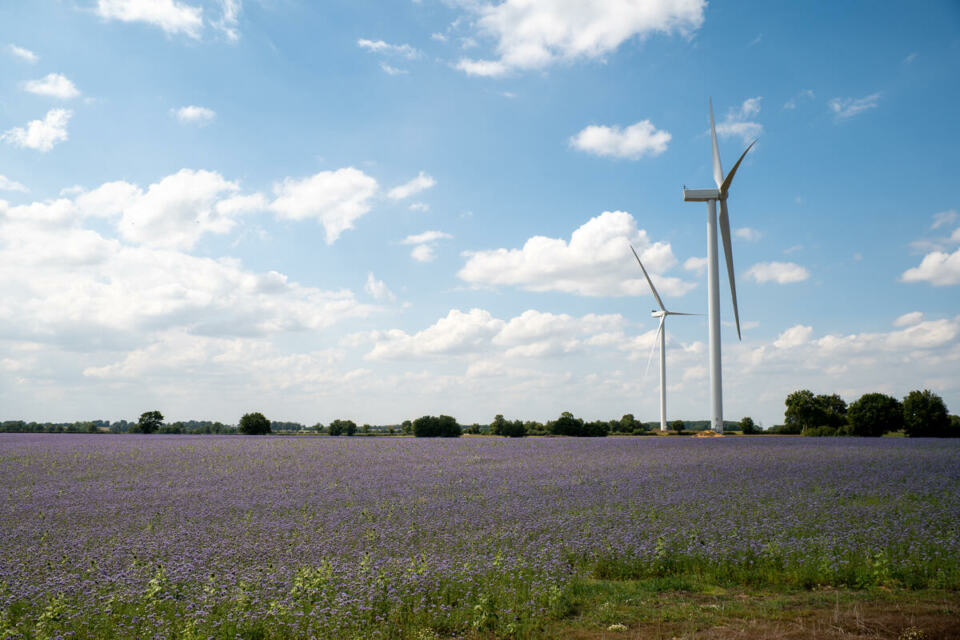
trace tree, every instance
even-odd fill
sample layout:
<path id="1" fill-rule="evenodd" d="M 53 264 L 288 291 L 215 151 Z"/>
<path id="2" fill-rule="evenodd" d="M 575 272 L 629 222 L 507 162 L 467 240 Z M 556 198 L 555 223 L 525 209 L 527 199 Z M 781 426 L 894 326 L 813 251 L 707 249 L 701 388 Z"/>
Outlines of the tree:
<path id="1" fill-rule="evenodd" d="M 401 425 L 401 429 L 404 434 L 409 434 L 413 432 L 412 423 L 410 420 L 404 420 Z"/>
<path id="2" fill-rule="evenodd" d="M 940 396 L 929 390 L 913 390 L 903 400 L 903 423 L 907 434 L 911 437 L 944 437 L 948 435 L 950 420 L 945 404 Z"/>
<path id="3" fill-rule="evenodd" d="M 503 435 L 502 432 L 506 425 L 506 421 L 502 414 L 497 414 L 493 420 L 490 424 L 490 433 L 493 435 Z"/>
<path id="4" fill-rule="evenodd" d="M 679 434 L 683 432 L 684 428 L 684 422 L 678 419 L 671 422 L 669 426 Z"/>
<path id="5" fill-rule="evenodd" d="M 240 420 L 238 429 L 241 434 L 248 435 L 263 435 L 271 432 L 271 423 L 262 413 L 258 412 L 244 414 Z"/>
<path id="6" fill-rule="evenodd" d="M 740 421 L 740 426 L 742 434 L 752 434 L 759 433 L 760 430 L 755 424 L 751 417 L 747 416 Z"/>
<path id="7" fill-rule="evenodd" d="M 351 436 L 356 433 L 357 427 L 355 423 L 351 420 L 346 420 L 336 419 L 329 424 L 328 431 L 329 435 L 334 436 L 346 435 Z"/>
<path id="8" fill-rule="evenodd" d="M 837 395 L 815 395 L 811 390 L 798 390 L 788 395 L 785 401 L 786 408 L 785 415 L 785 433 L 797 433 L 807 428 L 822 426 L 841 427 L 846 424 L 846 403 Z"/>
<path id="9" fill-rule="evenodd" d="M 413 433 L 415 437 L 458 437 L 462 435 L 462 428 L 453 417 L 445 415 L 438 416 L 423 416 L 413 421 L 412 426 Z"/>
<path id="10" fill-rule="evenodd" d="M 903 408 L 900 402 L 894 398 L 881 393 L 867 393 L 851 404 L 847 410 L 847 417 L 850 435 L 861 436 L 878 437 L 889 431 L 897 431 L 903 427 Z"/>
<path id="11" fill-rule="evenodd" d="M 577 436 L 582 435 L 583 429 L 583 420 L 574 417 L 572 413 L 568 412 L 562 412 L 561 416 L 556 420 L 547 424 L 551 434 L 558 435 Z"/>
<path id="12" fill-rule="evenodd" d="M 155 432 L 163 424 L 164 416 L 158 411 L 149 411 L 141 414 L 138 424 L 138 431 L 147 434 Z"/>

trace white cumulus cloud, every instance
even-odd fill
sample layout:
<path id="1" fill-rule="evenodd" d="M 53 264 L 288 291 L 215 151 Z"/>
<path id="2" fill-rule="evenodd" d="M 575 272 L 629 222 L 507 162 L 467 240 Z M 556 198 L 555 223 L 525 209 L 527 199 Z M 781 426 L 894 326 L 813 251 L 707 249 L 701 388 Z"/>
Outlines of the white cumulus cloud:
<path id="1" fill-rule="evenodd" d="M 194 105 L 188 105 L 175 110 L 171 110 L 181 123 L 198 124 L 202 125 L 213 121 L 216 116 L 215 111 L 205 107 Z"/>
<path id="2" fill-rule="evenodd" d="M 734 229 L 734 235 L 739 238 L 749 242 L 755 242 L 760 240 L 762 236 L 761 232 L 755 229 L 747 227 Z"/>
<path id="3" fill-rule="evenodd" d="M 98 0 L 96 11 L 99 16 L 108 20 L 118 20 L 124 22 L 142 22 L 156 26 L 170 34 L 182 33 L 194 38 L 199 38 L 203 23 L 202 8 L 173 0 Z"/>
<path id="4" fill-rule="evenodd" d="M 273 187 L 276 197 L 269 207 L 281 218 L 299 220 L 314 218 L 324 226 L 327 245 L 335 242 L 342 232 L 353 228 L 356 220 L 368 213 L 372 206 L 370 201 L 379 189 L 376 180 L 357 169 L 351 167 L 330 171 L 323 171 L 303 179 L 288 178 Z"/>
<path id="5" fill-rule="evenodd" d="M 25 48 L 10 43 L 6 48 L 9 53 L 29 63 L 36 63 L 39 58 L 35 53 Z"/>
<path id="6" fill-rule="evenodd" d="M 762 262 L 754 265 L 747 270 L 746 276 L 759 283 L 774 282 L 781 284 L 800 282 L 808 279 L 810 274 L 807 269 L 795 263 L 783 262 Z"/>
<path id="7" fill-rule="evenodd" d="M 807 343 L 812 335 L 813 331 L 811 326 L 797 325 L 782 332 L 774 342 L 774 346 L 781 349 L 786 349 L 799 346 Z"/>
<path id="8" fill-rule="evenodd" d="M 372 272 L 368 272 L 367 279 L 363 290 L 377 300 L 384 300 L 395 301 L 396 297 L 382 280 L 377 280 Z"/>
<path id="9" fill-rule="evenodd" d="M 72 111 L 67 109 L 53 109 L 48 111 L 43 120 L 32 120 L 24 127 L 14 127 L 6 131 L 0 136 L 0 140 L 21 148 L 29 148 L 44 152 L 50 151 L 56 144 L 68 139 L 67 125 L 72 115 Z"/>
<path id="10" fill-rule="evenodd" d="M 10 191 L 27 192 L 29 191 L 25 185 L 7 178 L 6 176 L 0 175 L 0 190 Z"/>
<path id="11" fill-rule="evenodd" d="M 436 185 L 436 180 L 431 176 L 420 170 L 417 176 L 406 183 L 396 186 L 388 191 L 387 196 L 391 199 L 397 200 L 404 199 L 430 188 Z"/>
<path id="12" fill-rule="evenodd" d="M 62 99 L 69 99 L 74 98 L 80 95 L 80 91 L 75 86 L 72 81 L 62 74 L 55 73 L 51 73 L 41 79 L 29 81 L 24 84 L 24 90 L 31 93 Z"/>
<path id="13" fill-rule="evenodd" d="M 357 45 L 362 48 L 375 53 L 383 53 L 397 55 L 409 59 L 414 59 L 419 57 L 420 53 L 417 49 L 407 44 L 394 45 L 381 40 L 357 39 Z"/>
<path id="14" fill-rule="evenodd" d="M 918 266 L 909 269 L 902 274 L 901 280 L 905 282 L 926 282 L 935 286 L 948 286 L 960 284 L 960 248 L 951 253 L 941 251 L 934 251 L 926 254 Z M 960 239 L 960 233 L 955 232 L 954 235 Z"/>
<path id="15" fill-rule="evenodd" d="M 591 125 L 585 128 L 570 139 L 570 146 L 595 155 L 634 159 L 644 156 L 657 156 L 666 151 L 667 145 L 671 139 L 671 134 L 665 131 L 657 130 L 649 120 L 643 120 L 625 128 Z"/>
<path id="16" fill-rule="evenodd" d="M 917 311 L 904 314 L 895 319 L 892 326 L 898 327 L 911 326 L 919 323 L 923 321 L 924 315 L 922 312 Z"/>
<path id="17" fill-rule="evenodd" d="M 470 284 L 493 286 L 514 286 L 531 291 L 559 291 L 588 296 L 628 296 L 649 295 L 649 287 L 630 250 L 630 242 L 637 248 L 661 295 L 683 295 L 697 285 L 678 278 L 663 276 L 662 273 L 677 263 L 669 243 L 650 241 L 645 231 L 638 230 L 634 218 L 628 213 L 621 211 L 608 211 L 589 220 L 571 234 L 570 240 L 540 236 L 530 237 L 520 249 L 499 249 L 464 252 L 466 263 L 457 276 Z"/>
<path id="18" fill-rule="evenodd" d="M 459 69 L 471 75 L 498 76 L 513 70 L 526 70 L 542 68 L 561 60 L 596 59 L 614 51 L 623 43 L 633 38 L 642 39 L 655 33 L 674 34 L 688 34 L 700 27 L 704 19 L 705 2 L 701 0 L 618 0 L 611 2 L 572 2 L 568 0 L 542 0 L 536 3 L 525 0 L 506 0 L 496 4 L 482 1 L 468 4 L 476 17 L 475 24 L 480 34 L 495 41 L 497 60 L 481 60 L 463 59 L 456 64 Z"/>
<path id="19" fill-rule="evenodd" d="M 722 138 L 735 137 L 742 138 L 746 144 L 761 135 L 764 127 L 759 123 L 750 119 L 760 113 L 762 97 L 747 98 L 738 108 L 730 108 L 722 122 L 716 124 L 717 135 Z"/>

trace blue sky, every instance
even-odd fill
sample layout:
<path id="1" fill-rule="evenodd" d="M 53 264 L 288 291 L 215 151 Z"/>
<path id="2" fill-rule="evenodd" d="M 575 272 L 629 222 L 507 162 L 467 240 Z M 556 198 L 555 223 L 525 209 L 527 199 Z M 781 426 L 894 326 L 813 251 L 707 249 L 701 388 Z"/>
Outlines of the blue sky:
<path id="1" fill-rule="evenodd" d="M 130 419 L 157 407 L 170 419 L 235 420 L 256 409 L 276 420 L 394 422 L 428 413 L 448 413 L 467 423 L 506 416 L 547 421 L 566 409 L 588 418 L 658 418 L 656 365 L 646 366 L 655 335 L 654 301 L 627 247 L 635 243 L 670 309 L 705 313 L 705 206 L 681 201 L 681 186 L 712 187 L 707 104 L 712 96 L 726 170 L 754 137 L 760 140 L 739 171 L 729 199 L 743 339 L 723 326 L 725 418 L 781 422 L 784 396 L 800 387 L 850 400 L 873 390 L 901 397 L 914 388 L 931 388 L 960 410 L 960 206 L 956 197 L 960 58 L 960 9 L 955 2 L 802 4 L 781 2 L 432 0 L 390 2 L 257 0 L 41 1 L 0 5 L 0 365 L 0 419 Z M 707 326 L 704 318 L 671 318 L 667 328 L 668 418 L 707 418 Z M 722 315 L 732 320 L 728 286 L 721 282 Z"/>

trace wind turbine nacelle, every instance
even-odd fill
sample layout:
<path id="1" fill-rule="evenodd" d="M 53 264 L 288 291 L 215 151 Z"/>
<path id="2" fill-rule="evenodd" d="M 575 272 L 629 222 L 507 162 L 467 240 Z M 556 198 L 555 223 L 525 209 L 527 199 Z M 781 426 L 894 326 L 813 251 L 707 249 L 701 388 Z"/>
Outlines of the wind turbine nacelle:
<path id="1" fill-rule="evenodd" d="M 651 317 L 658 318 L 663 316 L 667 314 L 663 311 L 656 310 L 652 310 L 651 313 Z"/>
<path id="2" fill-rule="evenodd" d="M 721 198 L 719 189 L 683 189 L 683 197 L 684 201 L 705 201 L 718 200 Z"/>

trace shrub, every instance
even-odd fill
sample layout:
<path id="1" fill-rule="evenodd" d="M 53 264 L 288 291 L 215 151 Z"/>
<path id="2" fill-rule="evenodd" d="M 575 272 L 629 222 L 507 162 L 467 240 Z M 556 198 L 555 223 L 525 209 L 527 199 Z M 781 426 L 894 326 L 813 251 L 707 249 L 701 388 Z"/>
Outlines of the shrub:
<path id="1" fill-rule="evenodd" d="M 851 435 L 860 436 L 878 437 L 889 431 L 897 431 L 903 427 L 903 408 L 900 402 L 894 398 L 881 393 L 867 393 L 850 405 L 847 411 L 847 418 Z"/>
<path id="2" fill-rule="evenodd" d="M 164 418 L 161 412 L 157 411 L 150 411 L 142 413 L 134 430 L 135 432 L 149 434 L 157 431 L 162 424 Z"/>
<path id="3" fill-rule="evenodd" d="M 328 428 L 329 435 L 334 436 L 346 435 L 351 436 L 355 434 L 357 430 L 357 425 L 351 420 L 342 420 L 338 419 L 331 422 Z"/>
<path id="4" fill-rule="evenodd" d="M 269 420 L 260 412 L 256 412 L 246 414 L 240 419 L 238 432 L 245 435 L 263 435 L 271 432 L 271 425 Z"/>
<path id="5" fill-rule="evenodd" d="M 669 427 L 678 433 L 678 434 L 683 432 L 684 428 L 684 422 L 681 420 L 675 420 L 670 423 Z"/>
<path id="6" fill-rule="evenodd" d="M 903 425 L 906 432 L 910 437 L 947 437 L 950 421 L 946 406 L 940 396 L 929 390 L 916 390 L 910 392 L 903 401 Z"/>
<path id="7" fill-rule="evenodd" d="M 417 419 L 412 422 L 412 428 L 414 436 L 419 437 L 459 437 L 462 433 L 461 427 L 453 417 L 445 415 L 438 416 L 423 416 Z"/>
<path id="8" fill-rule="evenodd" d="M 802 433 L 804 436 L 817 437 L 827 437 L 839 435 L 838 430 L 834 427 L 826 425 L 808 428 L 803 430 Z"/>

